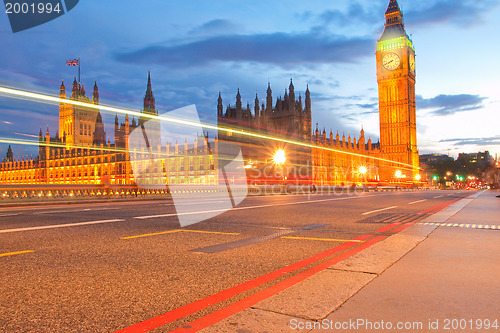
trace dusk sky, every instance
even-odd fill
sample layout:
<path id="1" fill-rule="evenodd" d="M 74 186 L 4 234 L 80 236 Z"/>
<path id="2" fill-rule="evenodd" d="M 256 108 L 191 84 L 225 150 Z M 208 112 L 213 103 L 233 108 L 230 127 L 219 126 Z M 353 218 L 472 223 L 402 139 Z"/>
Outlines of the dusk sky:
<path id="1" fill-rule="evenodd" d="M 250 103 L 252 110 L 256 91 L 263 100 L 269 80 L 275 99 L 284 93 L 292 77 L 297 92 L 303 95 L 308 83 L 312 97 L 313 124 L 319 123 L 320 129 L 359 136 L 361 125 L 375 143 L 379 138 L 378 105 L 375 56 L 376 41 L 384 26 L 384 16 L 389 0 L 329 1 L 320 0 L 252 1 L 127 0 L 113 1 L 82 0 L 72 11 L 46 24 L 18 33 L 12 33 L 6 13 L 0 14 L 0 85 L 57 95 L 63 78 L 68 92 L 78 68 L 65 65 L 66 60 L 82 57 L 81 75 L 88 95 L 97 79 L 102 104 L 140 110 L 146 87 L 148 69 L 151 73 L 157 107 L 161 113 L 195 103 L 205 121 L 215 123 L 218 92 L 221 91 L 224 105 L 234 104 L 237 88 L 241 91 L 243 104 Z M 443 153 L 455 156 L 461 152 L 488 151 L 500 154 L 500 45 L 498 35 L 500 31 L 500 2 L 495 0 L 398 0 L 404 16 L 407 33 L 411 35 L 416 49 L 417 83 L 416 87 L 418 144 L 420 153 Z M 0 137 L 35 140 L 41 127 L 45 131 L 48 126 L 54 136 L 58 126 L 58 106 L 25 102 L 0 96 Z M 104 114 L 108 139 L 113 140 L 113 114 Z M 14 146 L 15 155 L 37 153 L 37 148 Z M 0 160 L 5 156 L 7 145 L 0 143 Z"/>

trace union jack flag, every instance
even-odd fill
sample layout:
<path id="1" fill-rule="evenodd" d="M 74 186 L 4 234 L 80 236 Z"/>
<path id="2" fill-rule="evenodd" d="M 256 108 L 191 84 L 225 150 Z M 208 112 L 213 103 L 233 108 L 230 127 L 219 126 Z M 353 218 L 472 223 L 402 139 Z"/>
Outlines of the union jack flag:
<path id="1" fill-rule="evenodd" d="M 74 59 L 72 60 L 68 60 L 66 61 L 66 65 L 71 66 L 79 66 L 79 59 Z"/>

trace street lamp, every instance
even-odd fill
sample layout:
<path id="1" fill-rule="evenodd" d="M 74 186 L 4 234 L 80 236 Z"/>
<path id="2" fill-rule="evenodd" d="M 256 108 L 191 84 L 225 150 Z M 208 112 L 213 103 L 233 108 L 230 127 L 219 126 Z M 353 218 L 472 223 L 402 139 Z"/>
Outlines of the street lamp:
<path id="1" fill-rule="evenodd" d="M 401 178 L 402 174 L 403 173 L 399 170 L 398 169 L 395 173 L 396 178 L 399 178 L 397 179 Z"/>
<path id="2" fill-rule="evenodd" d="M 285 172 L 283 165 L 285 163 L 286 159 L 285 152 L 283 149 L 278 149 L 273 156 L 273 161 L 275 165 L 276 176 L 280 176 L 281 180 L 285 180 L 286 179 Z"/>
<path id="3" fill-rule="evenodd" d="M 364 166 L 360 166 L 358 171 L 360 176 L 362 177 L 358 177 L 358 181 L 362 181 L 363 182 L 363 186 L 366 186 L 366 175 L 368 171 L 366 167 Z M 360 178 L 362 179 L 359 179 Z"/>
<path id="4" fill-rule="evenodd" d="M 420 173 L 419 175 L 418 173 L 415 177 L 415 180 L 420 181 L 421 177 Z"/>
<path id="5" fill-rule="evenodd" d="M 274 163 L 278 165 L 283 164 L 284 164 L 286 160 L 285 151 L 281 149 L 280 149 L 274 154 L 273 159 Z"/>

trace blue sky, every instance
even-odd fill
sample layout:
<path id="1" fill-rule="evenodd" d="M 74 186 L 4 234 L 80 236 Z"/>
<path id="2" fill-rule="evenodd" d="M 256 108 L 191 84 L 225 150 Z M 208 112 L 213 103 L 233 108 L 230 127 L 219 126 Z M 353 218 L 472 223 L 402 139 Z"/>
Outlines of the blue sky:
<path id="1" fill-rule="evenodd" d="M 308 83 L 312 94 L 313 123 L 319 123 L 320 128 L 358 135 L 362 125 L 374 142 L 378 140 L 378 100 L 374 51 L 378 33 L 382 33 L 387 0 L 329 1 L 320 0 L 304 1 L 204 1 L 128 0 L 112 1 L 82 0 L 72 11 L 53 21 L 29 30 L 12 34 L 6 14 L 0 14 L 0 85 L 9 86 L 56 95 L 62 78 L 69 90 L 77 68 L 65 66 L 65 61 L 80 56 L 82 60 L 82 80 L 90 93 L 95 79 L 99 83 L 101 103 L 136 109 L 140 109 L 146 88 L 147 73 L 150 69 L 158 109 L 163 112 L 195 103 L 205 121 L 215 121 L 218 90 L 222 92 L 223 104 L 234 104 L 236 92 L 240 87 L 243 103 L 248 101 L 252 107 L 256 91 L 263 99 L 269 79 L 275 98 L 283 94 L 292 77 L 297 92 L 303 94 Z M 398 0 L 404 14 L 407 33 L 412 35 L 417 55 L 417 118 L 418 144 L 421 153 L 438 152 L 456 155 L 461 152 L 489 151 L 500 154 L 500 102 L 498 78 L 500 74 L 498 33 L 500 29 L 500 2 L 490 0 L 426 0 L 420 1 Z M 27 139 L 26 135 L 37 135 L 40 128 L 49 127 L 53 135 L 57 129 L 58 107 L 6 99 L 0 96 L 0 136 Z M 16 146 L 14 152 L 20 154 L 35 154 L 36 150 Z M 113 124 L 114 115 L 104 115 L 104 123 Z M 6 144 L 0 144 L 0 157 L 6 153 Z M 113 130 L 107 126 L 108 138 L 112 140 Z"/>

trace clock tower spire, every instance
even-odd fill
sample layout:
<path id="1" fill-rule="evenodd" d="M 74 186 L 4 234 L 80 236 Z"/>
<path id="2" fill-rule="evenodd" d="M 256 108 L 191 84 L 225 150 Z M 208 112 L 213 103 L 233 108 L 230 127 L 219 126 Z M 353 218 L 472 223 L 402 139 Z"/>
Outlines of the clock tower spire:
<path id="1" fill-rule="evenodd" d="M 383 33 L 377 43 L 376 57 L 377 63 L 377 77 L 379 96 L 380 148 L 385 158 L 394 161 L 381 174 L 381 178 L 388 180 L 394 177 L 395 172 L 399 169 L 408 180 L 414 180 L 419 172 L 419 159 L 417 147 L 416 126 L 415 85 L 416 80 L 415 61 L 415 50 L 412 42 L 405 29 L 402 12 L 396 0 L 390 0 L 385 16 L 385 25 Z"/>

